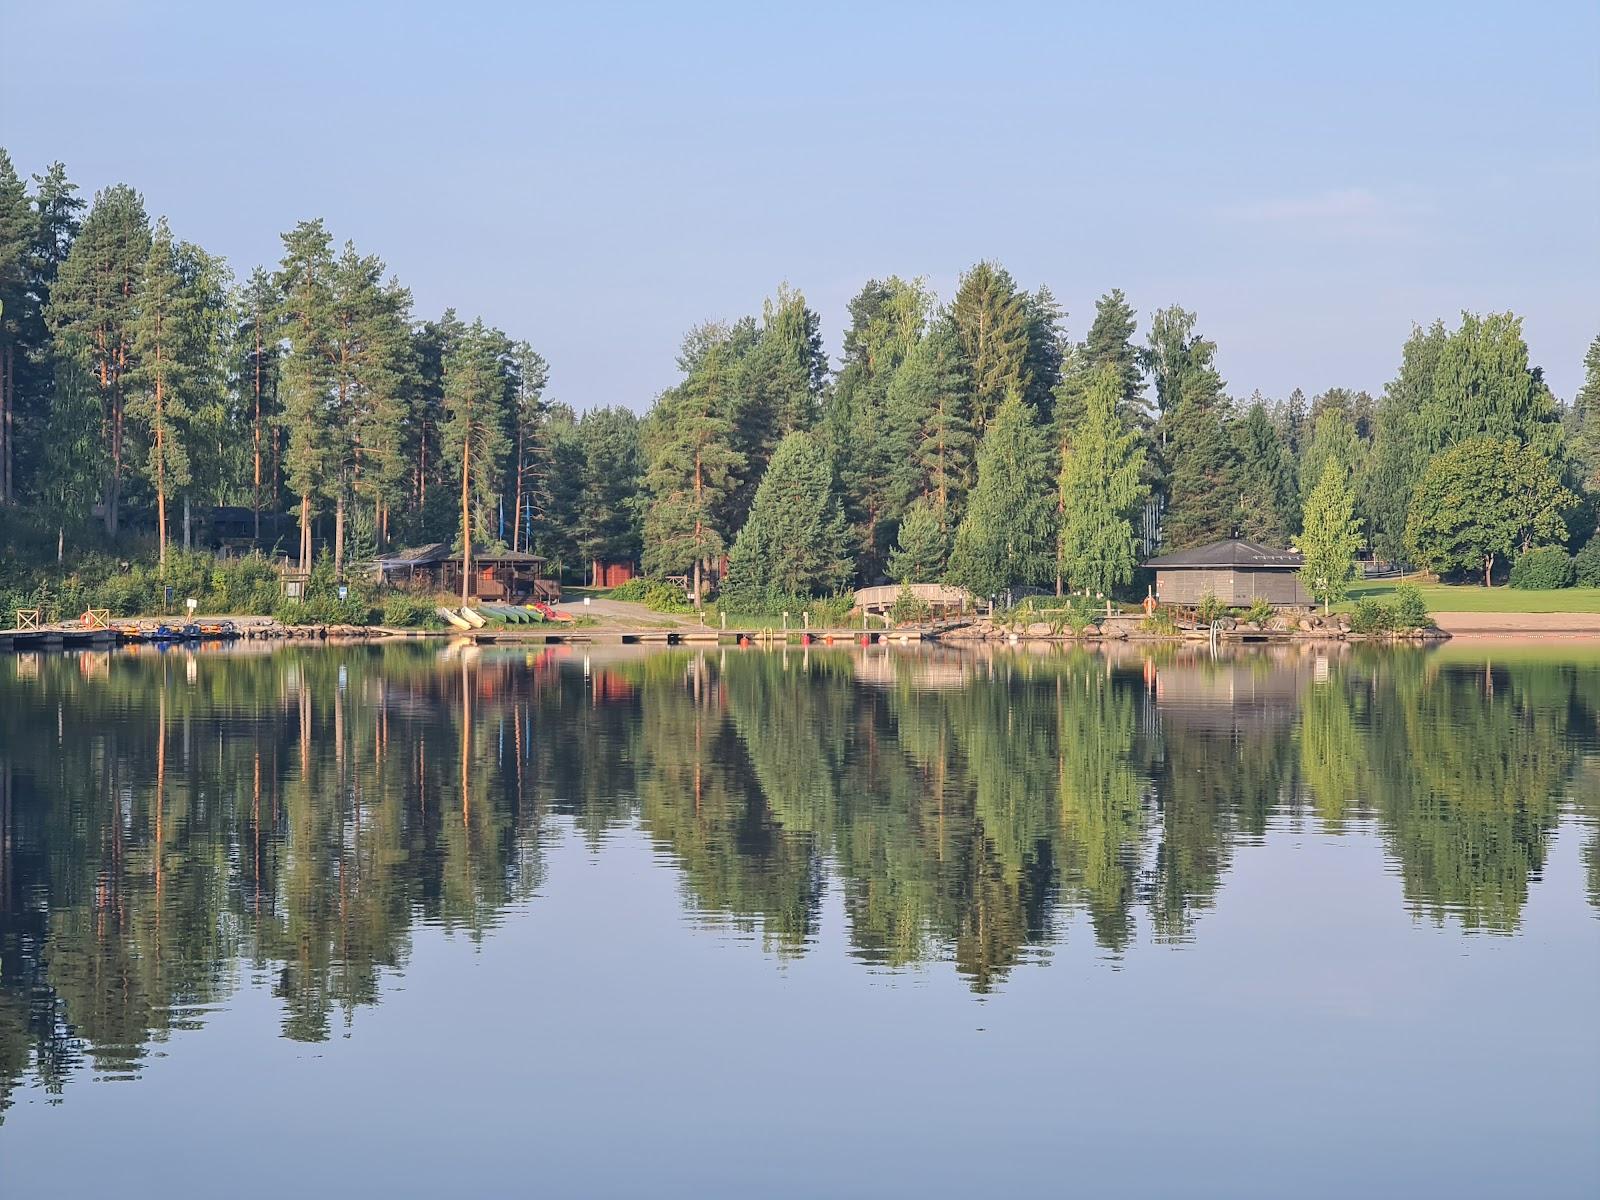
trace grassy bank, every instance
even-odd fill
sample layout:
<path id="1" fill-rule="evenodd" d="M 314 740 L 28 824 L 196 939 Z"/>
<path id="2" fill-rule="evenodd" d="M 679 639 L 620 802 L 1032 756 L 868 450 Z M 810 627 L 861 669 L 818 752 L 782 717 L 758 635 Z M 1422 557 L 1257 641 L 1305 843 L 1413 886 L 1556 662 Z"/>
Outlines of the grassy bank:
<path id="1" fill-rule="evenodd" d="M 1504 585 L 1490 588 L 1464 584 L 1417 584 L 1429 612 L 1508 613 L 1600 613 L 1600 588 L 1569 588 L 1546 590 L 1514 589 Z M 1365 598 L 1385 600 L 1392 595 L 1398 580 L 1375 580 L 1356 583 L 1342 608 L 1349 610 L 1357 600 Z"/>

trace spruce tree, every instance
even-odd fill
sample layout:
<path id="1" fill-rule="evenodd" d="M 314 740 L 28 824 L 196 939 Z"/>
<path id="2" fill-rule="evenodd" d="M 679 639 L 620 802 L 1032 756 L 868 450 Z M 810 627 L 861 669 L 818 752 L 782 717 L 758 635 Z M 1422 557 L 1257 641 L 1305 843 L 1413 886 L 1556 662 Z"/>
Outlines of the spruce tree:
<path id="1" fill-rule="evenodd" d="M 1600 491 L 1600 334 L 1588 346 L 1584 362 L 1584 380 L 1571 408 L 1572 428 L 1569 440 L 1583 486 L 1591 491 Z"/>
<path id="2" fill-rule="evenodd" d="M 896 450 L 888 433 L 887 393 L 892 379 L 925 330 L 933 302 L 921 279 L 908 282 L 893 276 L 884 281 L 872 280 L 850 302 L 851 321 L 844 334 L 843 365 L 824 405 L 822 427 L 840 482 L 847 520 L 851 526 L 856 555 L 864 576 L 875 579 L 888 553 L 887 534 L 892 528 L 895 509 L 890 479 Z M 969 396 L 970 388 L 963 377 L 959 382 Z"/>
<path id="3" fill-rule="evenodd" d="M 59 354 L 71 355 L 97 383 L 102 405 L 101 426 L 102 500 L 106 533 L 115 537 L 119 527 L 120 501 L 125 470 L 127 380 L 133 366 L 132 332 L 140 278 L 150 248 L 150 226 L 140 194 L 125 185 L 116 185 L 97 194 L 93 205 L 55 280 L 46 317 Z"/>
<path id="4" fill-rule="evenodd" d="M 1360 524 L 1354 517 L 1355 500 L 1348 484 L 1347 472 L 1336 462 L 1329 460 L 1319 480 L 1306 498 L 1302 520 L 1303 531 L 1293 540 L 1303 559 L 1300 575 L 1311 595 L 1323 603 L 1325 613 L 1331 603 L 1344 597 L 1354 573 L 1355 556 L 1361 542 Z"/>
<path id="5" fill-rule="evenodd" d="M 938 326 L 912 348 L 890 381 L 886 399 L 884 428 L 880 434 L 890 451 L 885 473 L 889 487 L 887 514 L 898 518 L 914 500 L 924 497 L 953 519 L 958 521 L 972 477 L 975 441 L 955 336 L 947 325 Z"/>
<path id="6" fill-rule="evenodd" d="M 54 283 L 81 225 L 79 214 L 86 207 L 59 161 L 54 163 L 41 175 L 34 175 L 32 204 L 35 226 L 28 255 L 26 289 L 18 308 L 8 313 L 14 335 L 5 354 L 4 417 L 9 420 L 4 453 L 0 453 L 0 491 L 15 500 L 25 493 L 42 500 L 47 490 L 58 496 L 64 479 L 54 472 L 61 468 L 59 430 L 56 426 L 56 371 L 67 360 L 58 353 L 45 319 Z M 87 459 L 68 470 L 74 480 L 95 465 L 92 449 Z"/>
<path id="7" fill-rule="evenodd" d="M 1154 313 L 1147 345 L 1140 358 L 1154 381 L 1158 412 L 1155 439 L 1158 484 L 1166 493 L 1162 544 L 1175 550 L 1231 536 L 1239 493 L 1237 451 L 1224 423 L 1227 415 L 1222 380 L 1214 366 L 1215 343 L 1194 334 L 1195 315 L 1175 306 Z"/>
<path id="8" fill-rule="evenodd" d="M 577 424 L 577 441 L 582 450 L 582 487 L 572 528 L 579 552 L 592 568 L 591 586 L 601 587 L 600 568 L 602 561 L 627 561 L 636 558 L 640 549 L 639 519 L 635 499 L 639 489 L 642 469 L 639 418 L 630 410 L 618 406 L 588 410 Z"/>
<path id="9" fill-rule="evenodd" d="M 888 571 L 890 578 L 902 583 L 929 583 L 938 581 L 944 574 L 950 550 L 951 523 L 947 515 L 936 502 L 920 498 L 908 508 L 899 526 L 896 546 L 890 557 Z"/>
<path id="10" fill-rule="evenodd" d="M 948 567 L 949 582 L 985 597 L 1013 585 L 1036 585 L 1052 576 L 1055 558 L 1055 499 L 1047 440 L 1019 389 L 1014 387 L 997 409 L 977 453 L 977 477 L 965 515 L 957 529 Z"/>
<path id="11" fill-rule="evenodd" d="M 24 185 L 5 150 L 0 147 L 0 506 L 14 501 L 13 465 L 14 461 L 16 375 L 27 307 L 31 298 L 28 290 L 30 261 L 35 239 L 34 213 Z"/>
<path id="12" fill-rule="evenodd" d="M 1109 595 L 1115 587 L 1131 581 L 1136 560 L 1133 518 L 1146 493 L 1143 476 L 1145 452 L 1138 433 L 1127 427 L 1121 414 L 1123 380 L 1114 363 L 1107 362 L 1084 397 L 1085 409 L 1063 457 L 1060 480 L 1059 572 L 1069 587 L 1098 595 Z"/>
<path id="13" fill-rule="evenodd" d="M 950 310 L 950 317 L 971 376 L 973 392 L 971 407 L 975 426 L 982 431 L 1011 389 L 1026 397 L 1031 394 L 1030 351 L 1040 335 L 1039 314 L 1032 309 L 1028 297 L 1019 291 L 1010 273 L 997 264 L 983 260 L 962 276 Z"/>
<path id="14" fill-rule="evenodd" d="M 1234 433 L 1240 465 L 1239 484 L 1239 505 L 1236 521 L 1240 536 L 1270 546 L 1286 546 L 1299 521 L 1299 501 L 1295 469 L 1264 403 L 1258 398 L 1250 407 L 1244 418 L 1235 423 Z"/>
<path id="15" fill-rule="evenodd" d="M 812 435 L 798 430 L 782 439 L 760 484 L 748 520 L 733 544 L 722 594 L 726 606 L 749 613 L 767 610 L 787 599 L 832 592 L 843 586 L 852 571 L 848 532 L 833 484 L 833 471 L 821 442 Z"/>

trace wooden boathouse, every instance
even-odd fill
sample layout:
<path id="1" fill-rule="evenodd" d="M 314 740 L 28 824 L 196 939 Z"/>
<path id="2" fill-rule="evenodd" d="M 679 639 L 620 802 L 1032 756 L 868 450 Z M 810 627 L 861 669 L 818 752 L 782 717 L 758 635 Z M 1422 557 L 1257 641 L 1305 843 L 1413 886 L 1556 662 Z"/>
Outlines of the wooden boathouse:
<path id="1" fill-rule="evenodd" d="M 1155 572 L 1155 596 L 1159 603 L 1192 607 L 1210 596 L 1229 606 L 1244 607 L 1260 599 L 1280 608 L 1310 607 L 1314 602 L 1298 576 L 1303 561 L 1298 552 L 1275 549 L 1242 539 L 1230 539 L 1149 559 L 1144 565 Z"/>

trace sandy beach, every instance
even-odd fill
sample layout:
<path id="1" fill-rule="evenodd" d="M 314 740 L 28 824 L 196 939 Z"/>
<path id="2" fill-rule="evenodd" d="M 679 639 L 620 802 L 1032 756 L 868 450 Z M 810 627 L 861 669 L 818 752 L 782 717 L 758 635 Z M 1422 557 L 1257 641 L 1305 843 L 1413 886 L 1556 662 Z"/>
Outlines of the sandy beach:
<path id="1" fill-rule="evenodd" d="M 1456 637 L 1478 635 L 1506 636 L 1516 635 L 1549 640 L 1600 638 L 1600 613 L 1565 612 L 1540 613 L 1437 612 L 1432 615 L 1438 627 Z"/>

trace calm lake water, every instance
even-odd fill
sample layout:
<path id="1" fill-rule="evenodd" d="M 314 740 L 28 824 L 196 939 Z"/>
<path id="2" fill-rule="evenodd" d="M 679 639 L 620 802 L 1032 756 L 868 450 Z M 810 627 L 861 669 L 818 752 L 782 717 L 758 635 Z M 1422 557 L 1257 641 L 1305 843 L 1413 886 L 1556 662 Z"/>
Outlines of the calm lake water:
<path id="1" fill-rule="evenodd" d="M 476 649 L 438 644 L 383 647 L 0 657 L 0 1194 L 11 1195 L 839 1195 L 1594 1196 L 1600 1174 L 1600 653 L 1461 648 L 1374 652 L 1085 651 Z"/>

